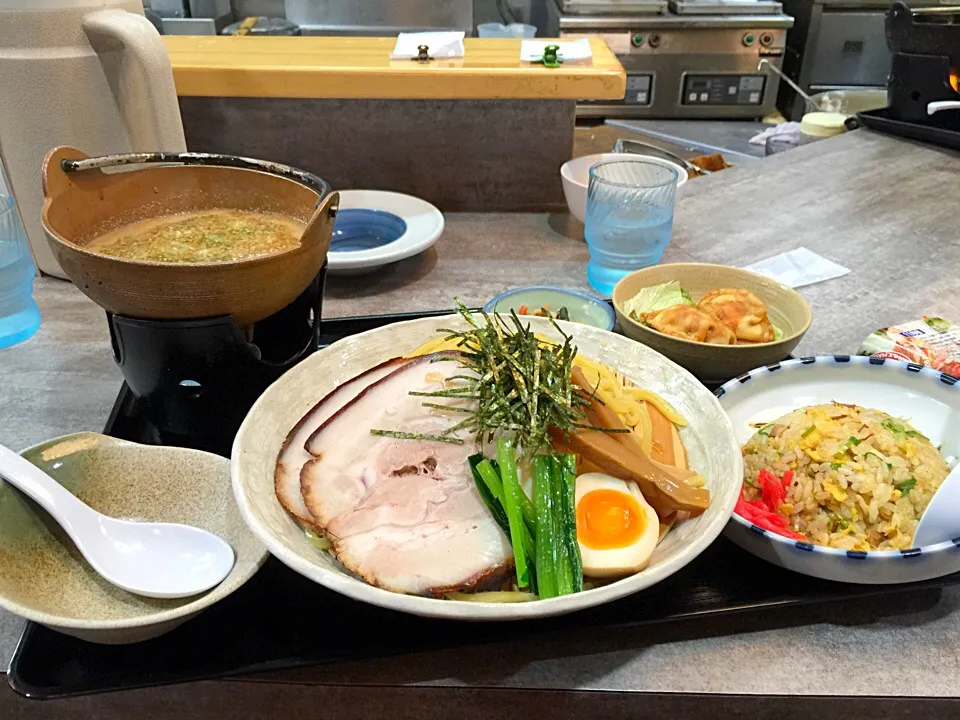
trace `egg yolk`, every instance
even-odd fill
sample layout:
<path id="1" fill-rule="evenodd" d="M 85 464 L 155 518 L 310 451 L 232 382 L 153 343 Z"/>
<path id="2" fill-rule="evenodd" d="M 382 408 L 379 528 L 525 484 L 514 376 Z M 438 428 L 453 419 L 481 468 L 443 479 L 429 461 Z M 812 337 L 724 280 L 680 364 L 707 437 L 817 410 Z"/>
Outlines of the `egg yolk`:
<path id="1" fill-rule="evenodd" d="M 610 489 L 597 489 L 584 494 L 579 502 L 576 515 L 578 540 L 586 547 L 597 550 L 620 548 L 636 542 L 643 535 L 646 525 L 646 514 L 636 499 L 629 494 Z"/>

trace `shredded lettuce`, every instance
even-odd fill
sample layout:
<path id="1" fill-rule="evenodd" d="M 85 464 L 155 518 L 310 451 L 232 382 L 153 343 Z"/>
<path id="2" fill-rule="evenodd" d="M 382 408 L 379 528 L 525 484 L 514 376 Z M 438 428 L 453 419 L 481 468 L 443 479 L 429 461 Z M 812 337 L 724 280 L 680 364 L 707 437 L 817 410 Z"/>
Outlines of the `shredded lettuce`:
<path id="1" fill-rule="evenodd" d="M 624 303 L 624 310 L 632 317 L 639 320 L 645 314 L 665 309 L 680 304 L 692 305 L 696 304 L 688 292 L 682 287 L 678 281 L 671 281 L 663 284 L 643 288 L 634 296 Z"/>

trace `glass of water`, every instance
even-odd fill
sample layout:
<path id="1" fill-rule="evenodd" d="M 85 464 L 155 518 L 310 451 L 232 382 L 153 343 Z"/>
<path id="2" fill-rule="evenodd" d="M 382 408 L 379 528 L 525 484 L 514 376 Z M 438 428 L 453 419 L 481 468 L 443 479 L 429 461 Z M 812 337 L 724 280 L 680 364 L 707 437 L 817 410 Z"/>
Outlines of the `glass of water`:
<path id="1" fill-rule="evenodd" d="M 587 275 L 590 285 L 603 294 L 610 295 L 616 282 L 634 270 L 658 264 L 671 237 L 676 191 L 679 175 L 676 169 L 650 161 L 638 160 L 616 160 L 597 164 L 591 167 L 585 221 L 585 237 L 590 253 Z"/>
<path id="2" fill-rule="evenodd" d="M 3 194 L 2 174 L 0 177 L 0 349 L 10 346 L 29 338 L 40 326 L 40 310 L 31 296 L 35 270 L 29 249 L 27 238 L 16 207 L 12 198 Z"/>

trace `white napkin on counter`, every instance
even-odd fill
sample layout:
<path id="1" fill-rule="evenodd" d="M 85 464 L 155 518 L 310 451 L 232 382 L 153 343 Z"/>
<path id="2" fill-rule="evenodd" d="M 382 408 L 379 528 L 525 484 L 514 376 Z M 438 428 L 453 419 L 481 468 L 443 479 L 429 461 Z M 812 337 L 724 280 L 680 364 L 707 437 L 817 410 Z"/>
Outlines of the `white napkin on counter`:
<path id="1" fill-rule="evenodd" d="M 455 58 L 464 56 L 464 31 L 456 32 L 439 32 L 399 33 L 396 44 L 390 55 L 390 59 L 408 59 L 417 58 L 419 54 L 418 46 L 427 45 L 430 58 Z"/>
<path id="2" fill-rule="evenodd" d="M 522 61 L 535 62 L 542 59 L 544 50 L 548 45 L 559 45 L 558 59 L 568 62 L 592 58 L 592 51 L 588 38 L 582 38 L 574 41 L 560 42 L 549 40 L 522 40 L 520 53 Z"/>
<path id="3" fill-rule="evenodd" d="M 764 146 L 768 137 L 783 135 L 793 138 L 799 142 L 800 136 L 800 122 L 785 122 L 780 124 L 771 126 L 767 128 L 760 133 L 752 137 L 749 141 L 750 144 L 755 145 Z"/>
<path id="4" fill-rule="evenodd" d="M 813 252 L 806 248 L 802 247 L 757 262 L 743 267 L 743 269 L 766 276 L 792 288 L 800 287 L 847 275 L 850 270 Z"/>

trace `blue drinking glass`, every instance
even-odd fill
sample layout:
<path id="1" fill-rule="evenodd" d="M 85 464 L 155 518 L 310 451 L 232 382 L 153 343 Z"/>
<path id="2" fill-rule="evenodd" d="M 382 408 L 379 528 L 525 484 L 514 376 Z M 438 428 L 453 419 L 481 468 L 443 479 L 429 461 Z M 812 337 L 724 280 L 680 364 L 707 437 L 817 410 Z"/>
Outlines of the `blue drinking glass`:
<path id="1" fill-rule="evenodd" d="M 30 252 L 26 235 L 17 210 L 12 198 L 0 193 L 0 348 L 8 347 L 27 339 L 36 332 L 40 324 L 40 311 L 32 296 L 32 289 L 35 273 L 35 269 Z M 2 176 L 0 176 L 0 189 L 2 189 Z"/>
<path id="2" fill-rule="evenodd" d="M 590 174 L 585 221 L 585 236 L 590 255 L 586 273 L 590 285 L 599 292 L 610 295 L 616 282 L 634 270 L 658 264 L 671 237 L 676 191 L 679 174 L 676 169 L 653 162 L 637 160 L 596 163 L 590 170 Z"/>

